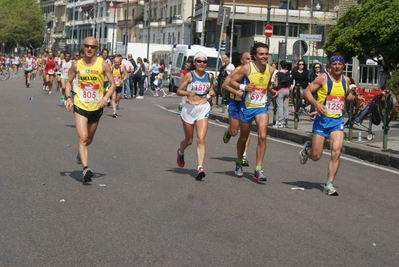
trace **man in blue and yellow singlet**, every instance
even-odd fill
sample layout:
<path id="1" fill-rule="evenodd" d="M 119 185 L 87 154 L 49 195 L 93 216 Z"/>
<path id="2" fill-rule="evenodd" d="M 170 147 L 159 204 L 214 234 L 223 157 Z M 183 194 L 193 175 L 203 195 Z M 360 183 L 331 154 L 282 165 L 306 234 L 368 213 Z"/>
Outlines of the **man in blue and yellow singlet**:
<path id="1" fill-rule="evenodd" d="M 232 75 L 229 84 L 233 89 L 240 90 L 239 96 L 243 98 L 240 113 L 239 123 L 240 131 L 240 136 L 237 142 L 237 159 L 235 172 L 236 176 L 242 175 L 242 160 L 246 142 L 249 136 L 251 123 L 255 120 L 258 130 L 258 142 L 256 150 L 256 164 L 253 179 L 257 181 L 266 181 L 266 177 L 263 173 L 262 164 L 266 150 L 266 140 L 269 117 L 268 108 L 269 104 L 268 97 L 268 90 L 271 90 L 273 97 L 277 97 L 278 92 L 272 88 L 271 77 L 275 69 L 268 66 L 269 46 L 260 42 L 254 44 L 251 50 L 251 55 L 253 62 L 242 66 L 237 72 Z M 245 76 L 248 80 L 249 84 L 239 84 Z"/>
<path id="2" fill-rule="evenodd" d="M 319 75 L 304 91 L 304 97 L 317 111 L 312 130 L 313 134 L 312 141 L 306 141 L 303 148 L 299 154 L 301 163 L 306 164 L 308 157 L 314 161 L 318 160 L 322 157 L 324 141 L 329 138 L 331 153 L 331 158 L 328 167 L 327 181 L 322 191 L 328 195 L 339 195 L 333 185 L 333 181 L 338 171 L 340 160 L 340 156 L 344 141 L 344 119 L 343 112 L 345 101 L 353 101 L 356 96 L 350 93 L 349 87 L 350 81 L 349 77 L 343 75 L 342 73 L 345 66 L 345 61 L 343 57 L 340 53 L 333 53 L 329 59 L 329 65 L 330 69 L 328 73 Z M 317 92 L 317 100 L 311 95 Z"/>
<path id="3" fill-rule="evenodd" d="M 88 152 L 87 148 L 92 142 L 104 107 L 115 89 L 115 83 L 112 75 L 110 66 L 100 57 L 95 56 L 98 48 L 98 41 L 92 37 L 88 37 L 84 39 L 82 47 L 84 54 L 83 58 L 73 62 L 68 74 L 68 81 L 65 90 L 66 101 L 65 108 L 69 112 L 73 107 L 76 129 L 79 139 L 79 145 L 78 152 L 75 159 L 77 164 L 82 164 L 83 168 L 83 183 L 91 182 L 91 178 L 93 177 L 93 173 L 88 166 Z M 76 76 L 77 78 L 76 93 L 72 104 L 71 86 Z M 109 83 L 109 90 L 105 94 L 104 81 L 107 76 Z"/>
<path id="4" fill-rule="evenodd" d="M 241 65 L 234 69 L 230 75 L 226 77 L 221 88 L 229 92 L 228 106 L 229 122 L 229 128 L 225 132 L 223 136 L 223 142 L 227 144 L 230 140 L 231 136 L 236 136 L 239 131 L 239 115 L 241 107 L 241 100 L 242 93 L 240 93 L 240 90 L 236 90 L 229 86 L 230 77 L 242 67 L 240 66 L 247 64 L 252 61 L 250 52 L 244 52 L 241 57 Z M 242 161 L 242 166 L 249 166 L 249 163 L 247 159 L 247 152 L 249 145 L 250 141 L 250 137 L 249 135 L 246 143 Z M 238 169 L 238 172 L 234 174 L 238 177 L 242 177 L 244 175 Z M 246 77 L 239 83 L 248 83 Z"/>

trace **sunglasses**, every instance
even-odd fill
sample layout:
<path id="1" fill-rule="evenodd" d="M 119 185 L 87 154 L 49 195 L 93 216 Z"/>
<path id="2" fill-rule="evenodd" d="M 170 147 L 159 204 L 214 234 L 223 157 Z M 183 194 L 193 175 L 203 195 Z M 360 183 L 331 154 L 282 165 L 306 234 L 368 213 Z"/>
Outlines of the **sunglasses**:
<path id="1" fill-rule="evenodd" d="M 77 57 L 80 55 L 76 54 L 73 56 Z"/>
<path id="2" fill-rule="evenodd" d="M 96 49 L 98 47 L 95 45 L 84 44 L 82 45 L 86 48 Z"/>
<path id="3" fill-rule="evenodd" d="M 305 65 L 303 63 L 299 63 L 298 65 Z"/>
<path id="4" fill-rule="evenodd" d="M 320 66 L 316 66 L 315 68 L 322 68 Z"/>
<path id="5" fill-rule="evenodd" d="M 207 64 L 208 61 L 206 60 L 196 60 L 197 63 L 200 63 Z"/>

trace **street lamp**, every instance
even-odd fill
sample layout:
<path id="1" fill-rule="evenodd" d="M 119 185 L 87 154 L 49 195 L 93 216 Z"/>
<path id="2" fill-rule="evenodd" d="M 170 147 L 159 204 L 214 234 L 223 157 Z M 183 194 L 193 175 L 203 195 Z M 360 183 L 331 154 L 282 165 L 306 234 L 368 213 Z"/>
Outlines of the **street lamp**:
<path id="1" fill-rule="evenodd" d="M 113 55 L 114 51 L 113 51 L 114 49 L 115 35 L 116 21 L 115 23 L 116 15 L 116 11 L 117 10 L 113 9 L 113 27 L 112 38 L 111 51 L 111 55 Z M 113 8 L 114 5 L 112 1 L 110 3 L 110 8 Z"/>
<path id="2" fill-rule="evenodd" d="M 206 16 L 206 7 L 207 1 L 205 0 L 201 0 L 202 6 L 202 24 L 201 41 L 201 46 L 204 46 L 205 32 Z"/>
<path id="3" fill-rule="evenodd" d="M 311 16 L 309 23 L 309 34 L 312 34 L 312 26 L 314 6 L 314 0 L 311 0 L 310 14 Z M 310 42 L 312 41 L 309 41 L 309 46 L 308 44 L 309 49 L 308 54 L 308 67 L 310 67 L 311 66 L 310 61 Z M 317 2 L 315 8 L 318 12 L 321 8 L 320 4 L 319 4 L 318 0 L 316 0 Z M 307 4 L 306 6 L 305 4 L 304 10 L 308 10 Z M 312 50 L 313 52 L 313 49 Z"/>
<path id="4" fill-rule="evenodd" d="M 148 19 L 148 31 L 147 35 L 148 33 L 147 40 L 147 60 L 149 60 L 149 53 L 150 37 L 150 21 L 152 16 L 151 9 L 151 0 L 145 0 L 147 1 L 149 5 L 149 9 L 148 14 L 149 14 Z M 142 0 L 140 0 L 139 3 L 140 5 L 144 5 L 144 1 Z"/>

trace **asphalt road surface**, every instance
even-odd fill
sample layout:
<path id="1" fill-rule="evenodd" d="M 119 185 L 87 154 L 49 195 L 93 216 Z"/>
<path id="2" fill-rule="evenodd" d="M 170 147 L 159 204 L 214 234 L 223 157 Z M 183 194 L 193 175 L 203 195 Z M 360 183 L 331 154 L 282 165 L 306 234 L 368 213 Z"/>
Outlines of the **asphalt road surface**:
<path id="1" fill-rule="evenodd" d="M 93 143 L 89 148 L 89 165 L 95 174 L 92 185 L 83 185 L 81 181 L 82 169 L 74 160 L 77 150 L 77 137 L 72 113 L 67 113 L 59 101 L 60 93 L 49 95 L 42 91 L 40 81 L 34 81 L 31 88 L 25 88 L 21 74 L 13 75 L 8 81 L 0 82 L 0 163 L 0 266 L 210 266 L 397 266 L 399 261 L 399 221 L 398 184 L 399 172 L 345 157 L 342 161 L 335 185 L 340 195 L 336 198 L 322 194 L 322 183 L 325 182 L 329 155 L 325 154 L 318 163 L 309 162 L 304 166 L 299 163 L 298 154 L 300 147 L 295 144 L 269 138 L 263 168 L 268 179 L 264 184 L 252 181 L 255 157 L 256 136 L 252 136 L 249 154 L 250 167 L 244 168 L 244 178 L 234 178 L 235 144 L 238 137 L 232 137 L 230 143 L 224 144 L 221 139 L 227 125 L 210 122 L 206 140 L 205 179 L 199 183 L 194 178 L 197 165 L 195 143 L 185 151 L 186 166 L 180 169 L 176 164 L 176 150 L 184 135 L 177 109 L 180 97 L 155 98 L 148 95 L 142 100 L 123 100 L 116 119 L 111 117 L 112 111 L 106 108 Z M 305 190 L 293 190 L 299 187 Z"/>

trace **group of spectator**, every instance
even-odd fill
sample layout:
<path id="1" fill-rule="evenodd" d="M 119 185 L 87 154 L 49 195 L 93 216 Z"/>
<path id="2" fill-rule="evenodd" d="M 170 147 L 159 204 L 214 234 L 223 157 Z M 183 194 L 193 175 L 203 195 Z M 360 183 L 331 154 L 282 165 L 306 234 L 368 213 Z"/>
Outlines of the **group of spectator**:
<path id="1" fill-rule="evenodd" d="M 278 118 L 277 123 L 272 127 L 279 128 L 284 128 L 288 127 L 289 98 L 294 87 L 295 86 L 300 86 L 303 90 L 322 73 L 324 72 L 322 69 L 322 64 L 317 60 L 313 61 L 312 67 L 311 71 L 307 69 L 305 61 L 301 59 L 298 61 L 296 66 L 290 71 L 288 69 L 289 64 L 285 61 L 281 61 L 278 68 L 277 67 L 272 77 L 272 82 L 278 91 L 279 95 L 276 99 Z M 309 112 L 311 120 L 313 120 L 314 111 L 314 107 L 311 106 Z M 314 98 L 317 99 L 317 94 L 313 94 Z M 305 102 L 304 107 L 308 105 Z M 276 63 L 271 63 L 276 66 Z"/>

